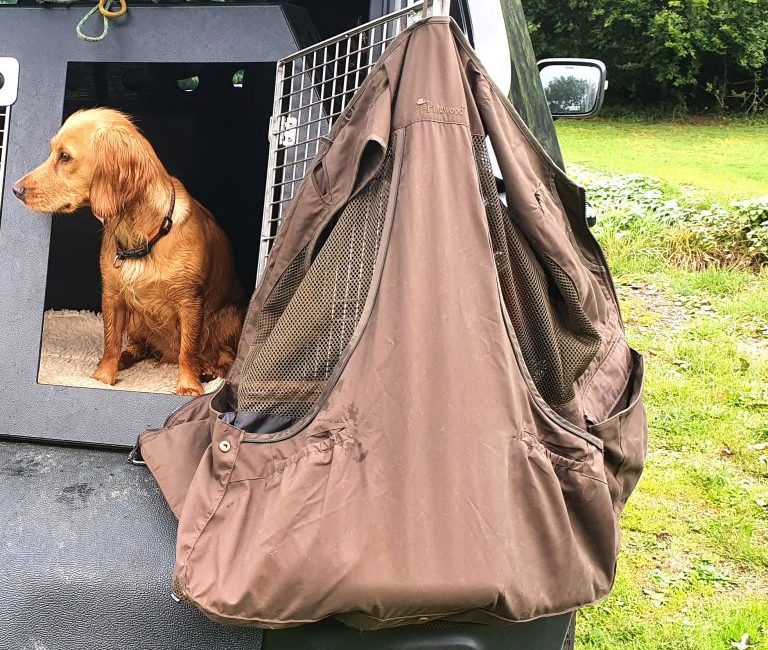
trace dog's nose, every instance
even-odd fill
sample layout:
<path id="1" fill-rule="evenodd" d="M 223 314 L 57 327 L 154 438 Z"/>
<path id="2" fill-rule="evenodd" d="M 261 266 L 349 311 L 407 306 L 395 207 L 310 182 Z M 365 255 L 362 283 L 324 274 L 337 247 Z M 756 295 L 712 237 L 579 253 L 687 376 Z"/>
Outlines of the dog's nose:
<path id="1" fill-rule="evenodd" d="M 15 196 L 19 199 L 23 199 L 24 195 L 25 195 L 26 189 L 20 182 L 15 182 L 12 187 L 12 190 Z"/>

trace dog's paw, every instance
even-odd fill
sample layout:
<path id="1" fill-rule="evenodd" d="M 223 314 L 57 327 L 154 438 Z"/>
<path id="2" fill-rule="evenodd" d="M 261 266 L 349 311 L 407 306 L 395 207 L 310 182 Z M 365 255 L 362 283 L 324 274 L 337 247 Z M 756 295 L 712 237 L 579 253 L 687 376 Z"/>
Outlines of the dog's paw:
<path id="1" fill-rule="evenodd" d="M 201 377 L 203 381 L 211 381 L 217 378 L 224 378 L 228 372 L 228 368 L 223 367 L 219 366 L 213 366 L 205 369 L 201 373 Z"/>
<path id="2" fill-rule="evenodd" d="M 140 360 L 130 351 L 126 350 L 121 353 L 118 364 L 118 370 L 124 370 L 129 368 L 136 364 Z"/>
<path id="3" fill-rule="evenodd" d="M 179 384 L 176 391 L 177 395 L 187 396 L 191 396 L 196 397 L 202 395 L 204 391 L 202 386 L 199 382 L 195 385 L 183 385 Z"/>
<path id="4" fill-rule="evenodd" d="M 102 383 L 109 385 L 113 385 L 116 383 L 117 375 L 117 371 L 116 369 L 99 366 L 90 377 Z"/>

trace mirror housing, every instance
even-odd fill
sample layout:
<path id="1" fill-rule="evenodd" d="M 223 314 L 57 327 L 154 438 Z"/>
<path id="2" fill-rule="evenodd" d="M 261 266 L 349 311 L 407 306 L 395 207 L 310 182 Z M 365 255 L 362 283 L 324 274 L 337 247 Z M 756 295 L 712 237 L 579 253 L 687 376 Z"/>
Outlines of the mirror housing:
<path id="1" fill-rule="evenodd" d="M 608 84 L 606 76 L 606 66 L 602 61 L 594 59 L 560 58 L 556 59 L 544 59 L 538 62 L 539 73 L 549 108 L 553 118 L 586 118 L 594 115 L 600 110 Z"/>

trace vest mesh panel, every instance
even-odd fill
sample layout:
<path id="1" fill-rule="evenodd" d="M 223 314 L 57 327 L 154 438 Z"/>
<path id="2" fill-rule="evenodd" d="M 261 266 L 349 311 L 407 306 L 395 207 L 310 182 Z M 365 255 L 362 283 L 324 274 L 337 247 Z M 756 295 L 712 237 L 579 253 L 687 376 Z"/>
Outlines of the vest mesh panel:
<path id="1" fill-rule="evenodd" d="M 474 151 L 504 302 L 528 370 L 541 395 L 552 405 L 565 404 L 574 398 L 574 382 L 582 375 L 600 347 L 601 338 L 581 308 L 577 292 L 573 282 L 563 270 L 548 256 L 534 252 L 520 229 L 512 220 L 507 209 L 499 199 L 497 187 L 484 137 L 474 136 Z"/>
<path id="2" fill-rule="evenodd" d="M 325 232 L 323 244 L 311 254 L 306 247 L 287 268 L 273 290 L 258 320 L 256 337 L 243 366 L 237 406 L 239 410 L 261 412 L 293 418 L 301 418 L 310 412 L 325 388 L 362 315 L 370 287 L 384 223 L 392 174 L 394 142 L 377 173 L 357 195 L 348 202 Z"/>

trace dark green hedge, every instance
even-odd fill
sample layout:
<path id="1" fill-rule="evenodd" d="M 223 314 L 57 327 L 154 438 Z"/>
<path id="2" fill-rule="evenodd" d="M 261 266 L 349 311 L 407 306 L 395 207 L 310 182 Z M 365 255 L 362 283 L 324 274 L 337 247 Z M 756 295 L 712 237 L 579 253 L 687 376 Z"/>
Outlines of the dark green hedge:
<path id="1" fill-rule="evenodd" d="M 732 110 L 753 113 L 768 109 L 768 0 L 522 0 L 538 57 L 573 56 L 600 58 L 608 65 L 611 91 L 607 101 L 640 104 L 671 104 L 688 109 L 717 111 Z"/>

